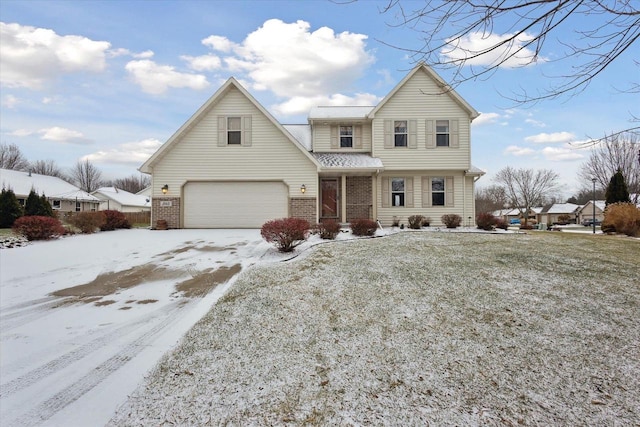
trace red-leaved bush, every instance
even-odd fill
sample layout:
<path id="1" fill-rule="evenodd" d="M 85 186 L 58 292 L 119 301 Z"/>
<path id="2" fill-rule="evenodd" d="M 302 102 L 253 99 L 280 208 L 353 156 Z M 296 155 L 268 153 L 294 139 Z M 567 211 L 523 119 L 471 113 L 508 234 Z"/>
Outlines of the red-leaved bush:
<path id="1" fill-rule="evenodd" d="M 509 225 L 504 219 L 500 218 L 496 218 L 495 225 L 495 227 L 500 229 L 507 230 Z"/>
<path id="2" fill-rule="evenodd" d="M 58 219 L 47 216 L 23 216 L 16 220 L 13 225 L 13 230 L 18 234 L 23 235 L 28 241 L 39 240 L 47 240 L 57 238 L 65 233 L 65 230 L 61 223 Z"/>
<path id="3" fill-rule="evenodd" d="M 476 218 L 477 228 L 482 230 L 489 231 L 493 229 L 497 222 L 497 218 L 493 214 L 484 212 L 486 213 L 479 213 Z"/>
<path id="4" fill-rule="evenodd" d="M 370 219 L 366 219 L 362 218 L 363 219 L 355 219 L 350 222 L 350 227 L 353 235 L 358 236 L 372 236 L 375 234 L 377 227 L 377 222 Z"/>
<path id="5" fill-rule="evenodd" d="M 323 239 L 330 240 L 334 240 L 340 231 L 340 225 L 337 221 L 333 220 L 326 220 L 316 225 L 316 229 L 319 235 Z"/>
<path id="6" fill-rule="evenodd" d="M 100 227 L 100 231 L 111 231 L 117 229 L 127 229 L 131 228 L 131 226 L 125 215 L 121 212 L 114 210 L 106 210 L 101 212 L 105 215 L 105 222 Z"/>
<path id="7" fill-rule="evenodd" d="M 74 214 L 68 219 L 69 223 L 80 230 L 84 234 L 89 234 L 94 232 L 98 229 L 102 227 L 106 220 L 106 218 L 102 210 L 98 212 L 79 212 Z"/>
<path id="8" fill-rule="evenodd" d="M 280 252 L 291 252 L 296 247 L 302 243 L 308 238 L 310 226 L 309 222 L 303 219 L 295 218 L 283 218 L 269 221 L 264 224 L 261 229 L 261 235 L 268 243 L 273 243 Z"/>

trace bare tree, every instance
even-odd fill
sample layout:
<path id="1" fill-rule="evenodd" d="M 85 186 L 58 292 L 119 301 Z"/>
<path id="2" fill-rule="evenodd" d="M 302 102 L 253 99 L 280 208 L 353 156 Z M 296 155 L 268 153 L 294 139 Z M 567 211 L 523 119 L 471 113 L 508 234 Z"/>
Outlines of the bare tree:
<path id="1" fill-rule="evenodd" d="M 613 175 L 620 170 L 627 184 L 629 192 L 636 195 L 634 201 L 638 202 L 638 193 L 640 193 L 640 164 L 638 157 L 639 138 L 636 134 L 628 132 L 627 133 L 615 134 L 604 138 L 592 148 L 591 156 L 583 163 L 579 172 L 579 178 L 584 182 L 591 182 L 592 178 L 596 178 L 596 184 L 599 189 L 606 189 Z"/>
<path id="2" fill-rule="evenodd" d="M 393 16 L 390 25 L 410 28 L 419 33 L 422 40 L 421 46 L 413 49 L 403 46 L 392 46 L 408 53 L 416 62 L 424 61 L 437 67 L 452 68 L 456 71 L 450 83 L 454 87 L 463 82 L 489 78 L 501 67 L 524 67 L 546 59 L 542 54 L 544 46 L 555 34 L 573 32 L 575 37 L 569 40 L 557 40 L 564 48 L 563 52 L 556 49 L 555 68 L 561 70 L 555 82 L 546 88 L 538 88 L 536 93 L 529 93 L 526 89 L 507 97 L 518 103 L 527 103 L 574 94 L 585 89 L 589 83 L 634 46 L 640 36 L 640 2 L 633 0 L 606 1 L 600 0 L 522 0 L 516 1 L 494 0 L 425 0 L 420 2 L 397 0 L 389 0 L 382 13 Z M 621 90 L 640 93 L 640 82 L 636 81 Z M 497 28 L 503 29 L 504 34 L 494 34 Z M 634 116 L 631 120 L 637 122 L 640 118 Z M 637 125 L 629 129 L 640 129 Z M 465 43 L 473 39 L 474 43 Z"/>
<path id="3" fill-rule="evenodd" d="M 98 189 L 102 184 L 101 177 L 103 173 L 87 159 L 83 161 L 78 161 L 76 165 L 70 170 L 70 177 L 79 188 L 89 193 Z"/>
<path id="4" fill-rule="evenodd" d="M 24 156 L 17 145 L 13 144 L 6 144 L 2 143 L 0 146 L 0 168 L 6 169 L 17 170 L 21 171 L 28 170 L 29 164 L 28 160 Z"/>
<path id="5" fill-rule="evenodd" d="M 536 170 L 530 169 L 516 169 L 511 167 L 507 167 L 500 170 L 493 179 L 499 185 L 504 188 L 507 198 L 512 208 L 518 209 L 526 224 L 529 213 L 532 207 L 540 206 L 557 190 L 559 175 L 554 171 L 547 169 Z"/>
<path id="6" fill-rule="evenodd" d="M 137 174 L 132 174 L 131 176 L 123 178 L 119 178 L 114 180 L 105 182 L 104 185 L 108 186 L 112 186 L 129 192 L 134 194 L 146 188 L 151 185 L 151 179 L 149 175 L 143 174 L 135 175 Z"/>
<path id="7" fill-rule="evenodd" d="M 66 180 L 68 179 L 60 167 L 56 163 L 54 160 L 49 159 L 47 160 L 39 160 L 30 164 L 29 169 L 32 172 L 38 174 L 57 177 Z"/>
<path id="8" fill-rule="evenodd" d="M 476 193 L 475 199 L 476 213 L 487 213 L 503 209 L 505 208 L 508 202 L 506 193 L 503 187 L 494 185 L 480 189 Z"/>

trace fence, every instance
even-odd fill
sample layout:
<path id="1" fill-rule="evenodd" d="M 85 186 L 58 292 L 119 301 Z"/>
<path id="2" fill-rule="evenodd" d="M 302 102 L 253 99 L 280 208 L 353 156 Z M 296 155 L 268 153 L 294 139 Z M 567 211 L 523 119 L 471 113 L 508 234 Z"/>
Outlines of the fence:
<path id="1" fill-rule="evenodd" d="M 146 212 L 125 212 L 123 213 L 131 225 L 150 225 L 151 214 L 150 210 Z"/>

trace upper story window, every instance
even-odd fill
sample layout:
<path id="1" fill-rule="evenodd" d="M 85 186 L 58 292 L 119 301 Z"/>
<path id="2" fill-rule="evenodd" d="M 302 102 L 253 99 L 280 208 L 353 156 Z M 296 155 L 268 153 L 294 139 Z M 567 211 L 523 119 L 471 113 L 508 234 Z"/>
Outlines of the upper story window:
<path id="1" fill-rule="evenodd" d="M 405 206 L 405 178 L 391 178 L 391 206 Z"/>
<path id="2" fill-rule="evenodd" d="M 451 144 L 449 142 L 450 138 L 449 121 L 447 120 L 436 120 L 436 147 L 447 147 Z"/>
<path id="3" fill-rule="evenodd" d="M 340 148 L 353 148 L 353 126 L 339 126 Z"/>
<path id="4" fill-rule="evenodd" d="M 408 138 L 408 128 L 406 120 L 395 120 L 394 123 L 394 147 L 406 147 Z"/>
<path id="5" fill-rule="evenodd" d="M 227 144 L 232 145 L 240 145 L 242 141 L 242 117 L 227 117 Z"/>
<path id="6" fill-rule="evenodd" d="M 445 206 L 445 178 L 437 177 L 431 178 L 431 186 L 432 206 Z"/>

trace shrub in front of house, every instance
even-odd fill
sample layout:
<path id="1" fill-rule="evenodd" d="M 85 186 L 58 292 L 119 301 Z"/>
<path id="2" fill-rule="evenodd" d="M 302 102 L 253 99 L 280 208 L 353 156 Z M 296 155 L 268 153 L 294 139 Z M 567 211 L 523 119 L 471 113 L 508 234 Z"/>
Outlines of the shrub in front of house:
<path id="1" fill-rule="evenodd" d="M 6 189 L 3 187 L 0 193 L 0 228 L 9 228 L 13 226 L 14 222 L 24 214 L 24 210 L 18 201 L 12 189 Z"/>
<path id="2" fill-rule="evenodd" d="M 640 237 L 640 209 L 636 207 L 633 203 L 622 203 L 614 203 L 607 206 L 604 213 L 604 219 L 601 226 L 602 232 L 616 232 L 625 234 L 634 237 Z"/>
<path id="3" fill-rule="evenodd" d="M 412 229 L 421 229 L 424 220 L 424 216 L 420 215 L 412 215 L 408 217 L 408 227 Z"/>
<path id="4" fill-rule="evenodd" d="M 498 229 L 508 230 L 509 224 L 504 219 L 500 218 L 496 218 L 495 223 L 495 227 Z"/>
<path id="5" fill-rule="evenodd" d="M 431 223 L 431 218 L 429 217 L 424 217 L 422 221 L 422 227 L 429 227 Z"/>
<path id="6" fill-rule="evenodd" d="M 264 224 L 261 229 L 261 235 L 268 243 L 273 243 L 280 252 L 291 252 L 296 247 L 302 243 L 308 238 L 310 227 L 309 221 L 297 218 L 283 218 L 269 221 Z"/>
<path id="7" fill-rule="evenodd" d="M 441 219 L 442 223 L 448 228 L 457 228 L 461 223 L 462 219 L 459 215 L 455 214 L 446 214 L 441 217 Z"/>
<path id="8" fill-rule="evenodd" d="M 340 231 L 340 225 L 337 221 L 333 220 L 327 220 L 317 224 L 316 229 L 319 235 L 322 239 L 329 240 L 334 240 Z"/>
<path id="9" fill-rule="evenodd" d="M 104 214 L 101 210 L 100 212 L 80 212 L 73 215 L 68 219 L 69 223 L 73 226 L 79 229 L 81 233 L 85 234 L 89 234 L 94 232 L 102 227 L 105 223 L 106 219 Z"/>
<path id="10" fill-rule="evenodd" d="M 131 225 L 123 213 L 115 210 L 106 210 L 101 212 L 105 215 L 105 222 L 100 227 L 100 231 L 110 231 L 118 229 L 130 229 Z"/>
<path id="11" fill-rule="evenodd" d="M 61 223 L 58 219 L 47 216 L 33 216 L 24 216 L 16 219 L 13 225 L 14 232 L 25 237 L 28 241 L 41 240 L 47 240 L 57 238 L 66 233 L 65 230 Z"/>
<path id="12" fill-rule="evenodd" d="M 493 214 L 484 212 L 486 213 L 481 213 L 477 215 L 476 220 L 477 228 L 483 230 L 488 231 L 492 230 L 496 226 L 497 218 Z"/>
<path id="13" fill-rule="evenodd" d="M 355 219 L 350 222 L 350 227 L 353 235 L 358 236 L 372 236 L 375 234 L 377 227 L 376 221 L 369 219 L 361 218 L 359 219 Z"/>

